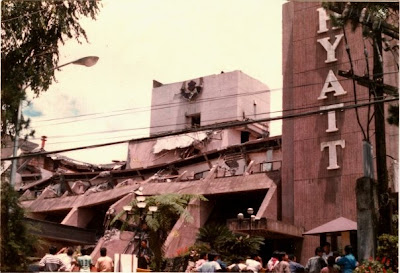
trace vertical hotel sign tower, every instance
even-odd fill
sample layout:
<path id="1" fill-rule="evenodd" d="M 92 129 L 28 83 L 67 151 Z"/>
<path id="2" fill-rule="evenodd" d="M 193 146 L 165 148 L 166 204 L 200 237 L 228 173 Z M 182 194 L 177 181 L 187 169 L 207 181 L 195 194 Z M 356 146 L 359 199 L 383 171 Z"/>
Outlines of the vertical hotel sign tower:
<path id="1" fill-rule="evenodd" d="M 334 97 L 347 95 L 347 93 L 343 88 L 332 70 L 330 69 L 320 94 L 317 99 L 325 101 L 331 93 Z M 337 147 L 345 148 L 345 139 L 339 139 L 337 140 L 333 140 L 321 143 L 321 153 L 327 148 L 329 159 L 329 164 L 327 167 L 328 170 L 333 170 L 341 167 L 337 164 L 337 155 L 336 151 Z M 327 55 L 326 58 L 325 63 L 329 64 L 330 63 L 337 62 L 336 53 L 336 49 L 341 42 L 344 35 L 342 34 L 335 34 L 335 40 L 332 44 L 329 36 L 322 38 L 316 40 L 325 50 Z M 336 125 L 336 109 L 344 106 L 343 102 L 324 106 L 320 106 L 320 110 L 328 110 L 328 127 L 325 131 L 329 134 L 339 130 Z M 324 8 L 321 7 L 317 9 L 319 17 L 319 28 L 317 34 L 328 33 L 327 21 L 330 19 Z"/>
<path id="2" fill-rule="evenodd" d="M 354 109 L 344 110 L 343 107 L 354 104 L 352 81 L 338 76 L 337 71 L 350 69 L 350 65 L 346 52 L 346 45 L 342 29 L 332 27 L 329 16 L 319 2 L 305 2 L 291 1 L 283 5 L 283 108 L 284 114 L 293 115 L 323 110 L 323 113 L 297 117 L 283 120 L 282 135 L 282 151 L 283 155 L 282 176 L 282 221 L 303 227 L 307 231 L 341 217 L 356 221 L 356 202 L 355 187 L 357 178 L 363 176 L 362 151 L 363 135 L 357 121 Z M 354 74 L 364 75 L 366 66 L 361 29 L 352 32 L 348 28 L 347 37 L 354 63 Z M 319 236 L 304 236 L 301 254 L 301 261 L 306 263 L 306 259 L 314 255 L 314 250 L 320 243 Z M 357 86 L 358 101 L 368 100 L 368 88 Z M 358 109 L 361 124 L 366 124 L 369 110 L 365 107 Z M 340 238 L 338 242 L 340 247 L 349 242 L 351 238 Z"/>

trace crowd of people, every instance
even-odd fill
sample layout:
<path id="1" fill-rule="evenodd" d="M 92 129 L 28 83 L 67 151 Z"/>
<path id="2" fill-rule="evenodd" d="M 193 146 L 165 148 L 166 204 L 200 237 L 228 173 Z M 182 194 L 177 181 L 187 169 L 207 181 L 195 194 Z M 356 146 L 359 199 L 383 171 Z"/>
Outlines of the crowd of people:
<path id="1" fill-rule="evenodd" d="M 54 245 L 49 248 L 49 253 L 44 256 L 40 261 L 38 265 L 38 270 L 33 270 L 33 271 L 56 272 L 62 271 L 65 272 L 77 271 L 82 272 L 114 272 L 114 266 L 113 259 L 107 255 L 107 249 L 103 247 L 100 250 L 100 256 L 95 263 L 93 262 L 88 249 L 82 249 L 64 248 L 57 252 L 57 248 Z M 153 253 L 147 244 L 147 240 L 141 240 L 139 250 L 137 254 L 138 260 L 138 267 L 144 269 L 148 269 L 152 259 Z"/>
<path id="2" fill-rule="evenodd" d="M 237 257 L 233 259 L 229 265 L 221 260 L 220 256 L 217 252 L 201 253 L 198 261 L 190 260 L 185 272 L 251 272 L 255 273 L 262 272 L 285 273 L 351 273 L 357 267 L 357 262 L 353 254 L 352 247 L 348 244 L 344 249 L 346 255 L 340 256 L 338 252 L 332 252 L 329 243 L 325 243 L 322 247 L 315 248 L 315 256 L 311 257 L 304 266 L 297 262 L 295 255 L 280 251 L 274 251 L 271 258 L 265 264 L 260 256 L 256 255 L 251 255 L 247 257 Z M 112 258 L 107 255 L 107 248 L 100 248 L 100 256 L 94 264 L 92 259 L 86 249 L 81 249 L 79 254 L 71 248 L 62 249 L 58 253 L 56 247 L 52 246 L 49 251 L 39 262 L 39 270 L 47 272 L 68 271 L 72 271 L 89 272 L 93 271 L 102 272 L 114 272 L 114 266 Z M 138 256 L 138 267 L 148 269 L 153 254 L 147 246 L 147 241 L 142 239 Z"/>
<path id="3" fill-rule="evenodd" d="M 311 257 L 304 266 L 297 262 L 296 256 L 282 251 L 274 251 L 271 258 L 264 265 L 262 258 L 257 255 L 253 255 L 246 257 L 237 257 L 233 259 L 229 265 L 222 261 L 220 256 L 217 252 L 201 253 L 198 261 L 190 261 L 185 272 L 251 272 L 255 273 L 262 272 L 287 273 L 298 273 L 302 272 L 307 273 L 350 273 L 357 267 L 357 262 L 353 254 L 352 247 L 348 244 L 344 249 L 346 255 L 340 256 L 338 252 L 332 252 L 329 243 L 325 243 L 322 247 L 317 247 L 315 251 L 315 256 Z"/>
<path id="4" fill-rule="evenodd" d="M 76 271 L 83 272 L 89 272 L 93 271 L 102 272 L 114 272 L 114 266 L 113 261 L 111 257 L 107 256 L 107 248 L 100 248 L 100 256 L 94 264 L 92 259 L 87 250 L 88 249 L 81 249 L 80 251 L 76 251 L 72 248 L 64 248 L 57 252 L 57 248 L 54 246 L 49 247 L 49 253 L 44 256 L 40 261 L 38 265 L 39 266 L 38 270 L 46 272 L 57 272 L 61 271 L 66 272 Z"/>

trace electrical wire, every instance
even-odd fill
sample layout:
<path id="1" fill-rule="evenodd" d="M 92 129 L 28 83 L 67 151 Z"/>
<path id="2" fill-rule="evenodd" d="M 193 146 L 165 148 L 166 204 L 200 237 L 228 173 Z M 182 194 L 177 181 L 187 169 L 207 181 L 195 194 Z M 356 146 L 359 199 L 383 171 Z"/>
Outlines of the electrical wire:
<path id="1" fill-rule="evenodd" d="M 162 125 L 154 126 L 138 127 L 126 129 L 101 131 L 91 132 L 80 134 L 67 135 L 63 135 L 47 136 L 48 139 L 63 138 L 74 137 L 78 137 L 88 135 L 101 134 L 110 133 L 114 133 L 126 131 L 131 131 L 140 130 L 151 129 L 174 126 L 187 125 L 186 121 L 185 123 L 170 123 Z M 293 109 L 289 109 L 269 112 L 260 112 L 256 115 L 268 115 L 280 113 L 290 112 L 302 110 L 308 110 L 318 108 L 321 106 L 319 105 L 312 105 L 314 106 L 301 107 Z M 238 116 L 229 116 L 231 117 L 226 117 L 222 119 L 215 119 L 203 120 L 202 122 L 206 123 L 213 122 L 223 121 L 227 119 L 236 119 Z M 349 100 L 347 101 L 342 101 L 342 103 L 349 103 L 353 100 Z M 41 138 L 31 138 L 31 140 L 37 140 Z M 161 121 L 170 121 L 170 119 L 165 119 Z M 361 102 L 366 100 L 360 99 Z"/>
<path id="2" fill-rule="evenodd" d="M 132 111 L 134 112 L 116 114 L 90 118 L 86 119 L 82 119 L 49 124 L 33 126 L 36 128 L 39 128 L 49 126 L 79 122 L 89 120 L 108 118 L 116 116 L 125 115 L 149 111 L 165 109 L 176 107 L 187 104 L 186 102 L 178 102 L 176 103 L 169 103 L 161 104 L 150 106 L 135 108 L 131 108 L 119 110 L 112 111 L 110 112 Z M 208 102 L 215 101 L 228 98 L 235 98 L 235 97 L 251 95 L 263 93 L 269 93 L 267 92 L 282 90 L 281 88 L 277 89 L 269 90 L 264 90 L 242 94 L 237 94 L 231 95 L 215 98 L 210 98 L 201 100 L 197 100 L 197 102 Z M 97 115 L 103 113 L 93 113 L 91 114 L 82 115 L 78 116 L 64 117 L 56 118 L 45 120 L 36 120 L 31 122 L 34 124 L 38 122 L 51 121 L 62 119 L 74 118 L 78 118 L 84 116 L 90 116 Z M 304 85 L 295 86 L 291 88 L 303 87 L 311 85 L 322 84 L 320 81 L 320 83 L 316 83 Z M 386 74 L 398 73 L 396 72 L 387 72 Z M 143 108 L 143 110 L 138 110 Z"/>
<path id="3" fill-rule="evenodd" d="M 206 126 L 201 127 L 174 131 L 170 132 L 162 133 L 147 137 L 106 143 L 84 146 L 39 153 L 32 154 L 28 154 L 12 157 L 1 158 L 1 161 L 5 161 L 10 160 L 31 157 L 35 157 L 41 155 L 46 155 L 50 154 L 67 152 L 80 150 L 97 148 L 102 147 L 120 144 L 128 142 L 141 142 L 162 137 L 171 136 L 188 133 L 209 130 L 224 129 L 237 127 L 255 123 L 286 119 L 290 119 L 324 113 L 326 113 L 333 110 L 329 109 L 327 110 L 319 110 L 301 113 L 293 114 L 288 114 L 284 116 L 267 118 L 255 120 L 251 120 L 235 122 L 228 122 L 225 124 L 221 124 Z M 368 106 L 370 104 L 382 103 L 394 101 L 400 99 L 398 97 L 380 100 L 375 100 L 371 102 L 355 105 L 350 105 L 335 109 L 336 110 L 343 110 Z"/>
<path id="4" fill-rule="evenodd" d="M 342 27 L 342 28 L 344 36 L 346 50 L 350 65 L 351 69 L 351 71 L 350 69 L 352 76 L 354 73 L 354 68 L 352 59 L 350 51 L 350 47 L 349 47 L 346 33 L 345 26 Z M 364 140 L 369 141 L 368 137 L 369 137 L 366 133 L 360 121 L 358 110 L 358 108 L 355 108 L 356 118 L 358 124 L 362 132 L 364 139 Z M 354 99 L 354 103 L 357 104 L 358 103 L 357 98 L 356 85 L 355 80 L 356 79 L 352 78 L 353 92 Z"/>

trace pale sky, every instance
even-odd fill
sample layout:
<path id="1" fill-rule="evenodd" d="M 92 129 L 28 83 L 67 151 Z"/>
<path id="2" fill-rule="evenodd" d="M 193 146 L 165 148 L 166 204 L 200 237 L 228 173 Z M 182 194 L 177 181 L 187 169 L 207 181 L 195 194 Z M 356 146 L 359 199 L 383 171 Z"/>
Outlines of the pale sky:
<path id="1" fill-rule="evenodd" d="M 204 76 L 239 70 L 268 85 L 271 90 L 271 113 L 282 109 L 282 6 L 283 0 L 266 1 L 262 0 L 170 0 L 104 0 L 96 21 L 84 18 L 80 21 L 88 34 L 89 43 L 78 44 L 75 40 L 70 40 L 61 48 L 60 65 L 87 56 L 96 56 L 100 58 L 97 64 L 90 68 L 74 65 L 69 65 L 56 72 L 57 83 L 53 83 L 49 90 L 38 98 L 33 99 L 31 106 L 24 108 L 26 114 L 31 113 L 32 127 L 36 132 L 34 142 L 39 143 L 42 135 L 49 137 L 44 150 L 49 151 L 124 140 L 148 136 L 150 121 L 150 111 L 152 84 L 153 79 L 165 84 L 183 81 Z M 91 163 L 109 163 L 113 160 L 127 160 L 127 144 L 119 145 L 80 151 L 64 153 L 68 157 Z M 272 125 L 271 135 L 281 134 L 281 122 Z M 271 116 L 282 115 L 278 112 Z"/>

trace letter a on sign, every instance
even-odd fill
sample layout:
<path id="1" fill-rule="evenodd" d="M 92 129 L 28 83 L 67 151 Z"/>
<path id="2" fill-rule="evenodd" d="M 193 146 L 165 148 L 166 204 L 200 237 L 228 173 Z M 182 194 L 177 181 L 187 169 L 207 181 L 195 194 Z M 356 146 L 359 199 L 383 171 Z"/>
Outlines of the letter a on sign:
<path id="1" fill-rule="evenodd" d="M 332 70 L 330 70 L 327 77 L 324 85 L 318 98 L 318 100 L 326 99 L 327 98 L 326 93 L 333 92 L 334 92 L 334 96 L 338 96 L 347 94 L 347 93 L 343 88 L 337 79 Z"/>

